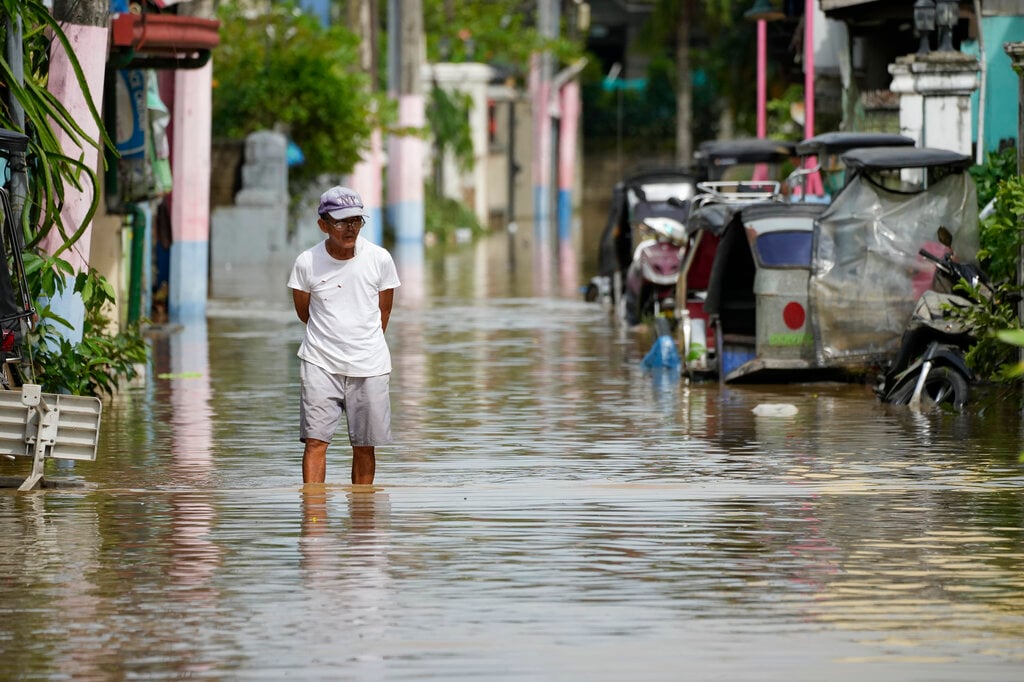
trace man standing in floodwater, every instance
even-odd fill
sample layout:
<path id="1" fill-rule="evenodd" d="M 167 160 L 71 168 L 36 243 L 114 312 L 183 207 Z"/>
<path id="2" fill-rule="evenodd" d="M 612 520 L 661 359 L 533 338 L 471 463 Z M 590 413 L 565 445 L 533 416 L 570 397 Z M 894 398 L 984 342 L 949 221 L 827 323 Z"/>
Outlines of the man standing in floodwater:
<path id="1" fill-rule="evenodd" d="M 297 256 L 288 282 L 297 315 L 307 328 L 300 349 L 300 440 L 304 442 L 303 483 L 324 483 L 326 474 L 326 451 L 344 412 L 353 453 L 351 479 L 354 484 L 372 484 L 375 473 L 375 446 L 391 443 L 389 382 L 392 363 L 385 336 L 396 287 L 401 285 L 390 252 L 358 235 L 368 216 L 358 192 L 338 185 L 321 194 L 318 226 L 328 238 Z"/>

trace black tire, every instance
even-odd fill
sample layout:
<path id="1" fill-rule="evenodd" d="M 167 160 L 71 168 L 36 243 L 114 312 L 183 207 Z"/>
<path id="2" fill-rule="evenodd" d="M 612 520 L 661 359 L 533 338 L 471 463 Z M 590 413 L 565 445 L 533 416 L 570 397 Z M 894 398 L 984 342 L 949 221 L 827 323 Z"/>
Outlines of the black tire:
<path id="1" fill-rule="evenodd" d="M 925 382 L 924 391 L 924 396 L 934 404 L 947 404 L 957 410 L 962 410 L 968 402 L 969 388 L 966 378 L 952 367 L 940 366 L 931 369 Z"/>

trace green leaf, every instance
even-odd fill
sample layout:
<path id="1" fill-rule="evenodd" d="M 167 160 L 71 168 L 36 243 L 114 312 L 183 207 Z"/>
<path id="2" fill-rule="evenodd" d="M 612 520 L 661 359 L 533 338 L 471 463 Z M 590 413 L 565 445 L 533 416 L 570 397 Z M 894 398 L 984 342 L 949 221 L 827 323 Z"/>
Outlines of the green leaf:
<path id="1" fill-rule="evenodd" d="M 995 333 L 998 338 L 1006 343 L 1017 346 L 1024 347 L 1024 329 L 1013 329 L 1009 330 L 1000 330 Z"/>

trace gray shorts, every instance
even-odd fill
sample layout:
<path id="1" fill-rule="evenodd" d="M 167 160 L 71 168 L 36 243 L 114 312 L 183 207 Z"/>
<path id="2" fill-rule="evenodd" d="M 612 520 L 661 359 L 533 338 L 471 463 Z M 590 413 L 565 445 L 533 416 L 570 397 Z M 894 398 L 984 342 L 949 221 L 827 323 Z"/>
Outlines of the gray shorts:
<path id="1" fill-rule="evenodd" d="M 389 374 L 370 377 L 350 377 L 333 374 L 306 361 L 300 361 L 300 440 L 304 442 L 308 438 L 330 442 L 339 424 L 343 412 L 345 413 L 350 444 L 356 446 L 376 446 L 392 442 L 390 423 Z"/>

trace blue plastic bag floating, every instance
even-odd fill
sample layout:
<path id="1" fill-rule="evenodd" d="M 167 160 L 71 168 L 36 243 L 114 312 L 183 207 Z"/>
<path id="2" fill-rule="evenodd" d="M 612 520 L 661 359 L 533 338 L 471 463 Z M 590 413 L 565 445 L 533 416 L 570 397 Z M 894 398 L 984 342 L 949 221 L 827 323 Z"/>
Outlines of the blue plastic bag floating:
<path id="1" fill-rule="evenodd" d="M 661 335 L 656 340 L 654 344 L 642 361 L 642 366 L 647 369 L 671 369 L 678 370 L 681 366 L 681 360 L 674 341 L 670 335 Z"/>

